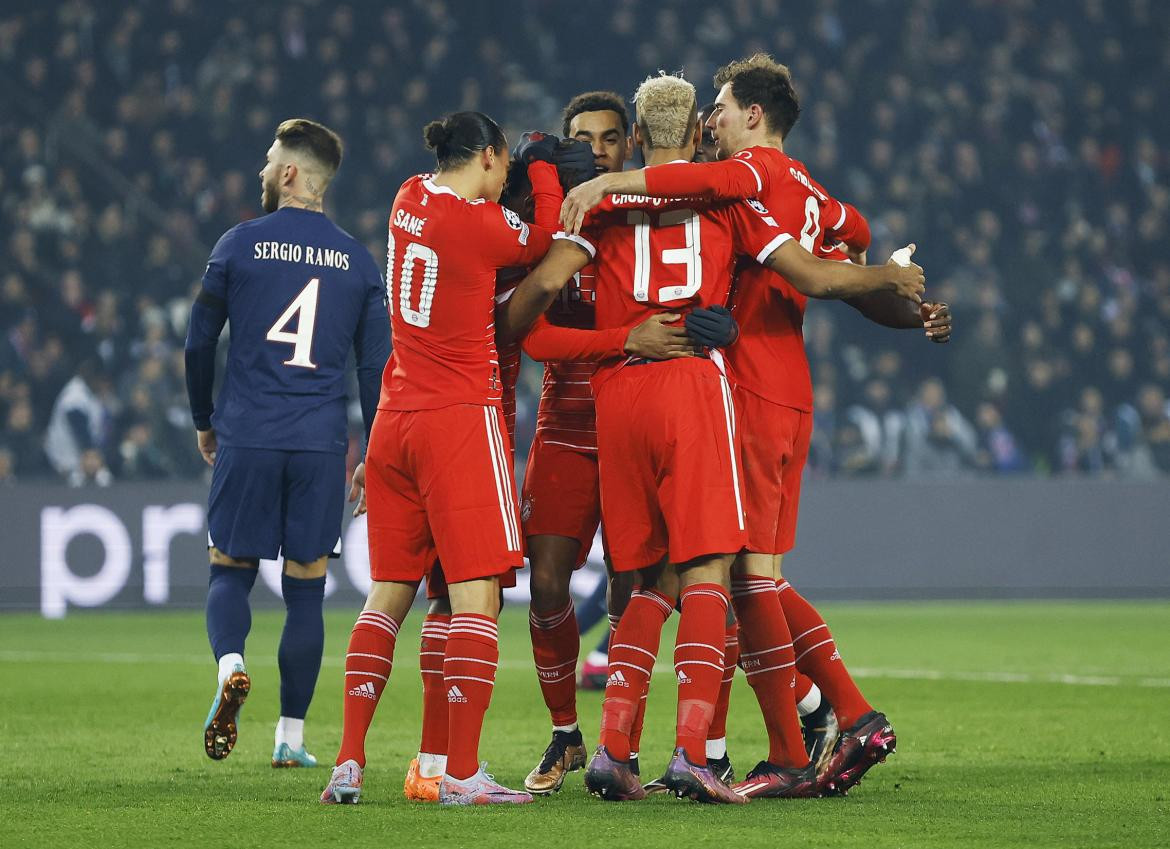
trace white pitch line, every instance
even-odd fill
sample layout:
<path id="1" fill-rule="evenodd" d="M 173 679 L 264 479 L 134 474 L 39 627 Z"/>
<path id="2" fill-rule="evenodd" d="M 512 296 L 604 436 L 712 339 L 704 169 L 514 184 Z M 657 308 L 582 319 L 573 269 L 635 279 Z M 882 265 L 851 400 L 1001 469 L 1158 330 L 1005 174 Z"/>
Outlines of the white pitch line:
<path id="1" fill-rule="evenodd" d="M 1062 673 L 1033 674 L 1002 671 L 955 671 L 949 670 L 857 667 L 849 671 L 857 678 L 1023 684 L 1056 684 L 1078 686 L 1170 688 L 1170 678 L 1085 675 Z M 160 654 L 121 652 L 76 652 L 21 650 L 0 650 L 0 662 L 19 663 L 91 663 L 136 665 L 151 664 L 178 664 L 214 667 L 210 654 Z M 507 670 L 531 670 L 533 665 L 524 661 L 501 661 L 499 668 Z M 248 662 L 251 667 L 272 668 L 277 666 L 275 657 L 253 658 Z M 333 668 L 344 667 L 342 658 L 327 656 L 323 660 L 323 666 Z M 407 653 L 395 661 L 403 668 L 413 668 L 408 664 L 417 659 L 413 653 Z M 659 663 L 654 668 L 656 673 L 674 675 L 671 665 Z"/>

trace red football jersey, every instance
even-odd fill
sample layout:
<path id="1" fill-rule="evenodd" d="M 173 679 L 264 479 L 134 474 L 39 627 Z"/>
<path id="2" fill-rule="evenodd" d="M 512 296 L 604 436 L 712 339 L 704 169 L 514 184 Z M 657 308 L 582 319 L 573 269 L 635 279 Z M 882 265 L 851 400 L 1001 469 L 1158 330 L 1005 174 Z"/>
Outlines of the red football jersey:
<path id="1" fill-rule="evenodd" d="M 773 147 L 751 147 L 722 162 L 647 168 L 647 188 L 657 194 L 678 194 L 714 198 L 753 196 L 770 212 L 775 224 L 813 254 L 821 257 L 827 230 L 834 242 L 841 238 L 863 248 L 868 245 L 869 227 L 855 209 L 830 197 L 811 177 L 803 164 Z M 740 328 L 740 339 L 725 352 L 739 386 L 769 401 L 809 412 L 812 408 L 812 385 L 803 339 L 803 319 L 807 298 L 778 274 L 754 262 L 741 262 L 730 303 Z"/>
<path id="2" fill-rule="evenodd" d="M 390 215 L 387 258 L 387 290 L 394 350 L 384 372 L 380 410 L 425 410 L 457 404 L 501 404 L 503 383 L 495 339 L 494 313 L 497 271 L 508 266 L 530 266 L 546 253 L 552 238 L 548 231 L 523 223 L 515 213 L 487 200 L 466 201 L 448 188 L 435 185 L 427 174 L 409 178 L 400 188 Z"/>
<path id="3" fill-rule="evenodd" d="M 756 201 L 753 207 L 741 202 L 713 204 L 691 200 L 665 200 L 629 195 L 610 195 L 590 214 L 579 236 L 562 235 L 586 249 L 595 260 L 597 299 L 595 318 L 597 329 L 632 326 L 659 312 L 686 312 L 693 308 L 727 303 L 735 255 L 746 254 L 762 261 L 791 236 L 778 229 L 765 208 Z M 607 380 L 625 361 L 613 358 L 599 365 L 594 381 Z"/>
<path id="4" fill-rule="evenodd" d="M 590 383 L 598 364 L 592 361 L 547 361 L 545 366 L 537 420 L 537 431 L 547 441 L 588 452 L 597 452 L 595 411 Z M 545 315 L 551 325 L 586 330 L 595 329 L 595 268 L 590 264 L 584 268 L 566 285 Z"/>

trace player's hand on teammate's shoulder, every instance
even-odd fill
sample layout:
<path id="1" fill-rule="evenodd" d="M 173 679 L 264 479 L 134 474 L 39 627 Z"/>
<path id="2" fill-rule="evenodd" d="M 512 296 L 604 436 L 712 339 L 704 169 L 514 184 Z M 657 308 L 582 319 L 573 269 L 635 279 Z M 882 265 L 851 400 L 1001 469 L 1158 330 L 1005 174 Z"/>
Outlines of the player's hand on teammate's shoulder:
<path id="1" fill-rule="evenodd" d="M 213 466 L 216 457 L 217 449 L 217 443 L 215 431 L 210 428 L 206 430 L 197 430 L 197 444 L 200 454 L 208 465 Z"/>
<path id="2" fill-rule="evenodd" d="M 920 304 L 920 314 L 922 318 L 927 338 L 931 341 L 937 343 L 944 343 L 949 342 L 952 324 L 952 318 L 949 307 L 946 303 L 925 301 Z"/>
<path id="3" fill-rule="evenodd" d="M 354 508 L 352 516 L 355 518 L 367 512 L 367 506 L 365 484 L 365 464 L 363 460 L 356 466 L 351 480 L 351 488 L 348 497 L 350 503 L 357 501 L 357 506 Z"/>
<path id="4" fill-rule="evenodd" d="M 923 268 L 912 261 L 911 257 L 916 249 L 916 245 L 912 243 L 892 253 L 886 265 L 892 289 L 899 295 L 917 303 L 922 303 L 921 295 L 925 290 L 925 278 Z"/>
<path id="5" fill-rule="evenodd" d="M 631 356 L 657 360 L 663 360 L 695 356 L 695 345 L 683 324 L 672 324 L 681 318 L 681 314 L 671 313 L 659 313 L 652 316 L 631 329 L 624 345 L 625 352 Z"/>
<path id="6" fill-rule="evenodd" d="M 614 174 L 602 174 L 575 187 L 568 192 L 562 204 L 561 215 L 561 225 L 565 232 L 572 234 L 579 233 L 588 212 L 600 204 L 607 194 L 611 193 L 609 183 Z"/>

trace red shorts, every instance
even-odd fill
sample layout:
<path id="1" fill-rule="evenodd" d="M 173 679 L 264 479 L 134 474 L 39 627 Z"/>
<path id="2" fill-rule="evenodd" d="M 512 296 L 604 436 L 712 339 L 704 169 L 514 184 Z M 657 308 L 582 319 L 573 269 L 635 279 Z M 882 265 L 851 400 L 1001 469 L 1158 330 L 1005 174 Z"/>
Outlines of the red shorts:
<path id="1" fill-rule="evenodd" d="M 652 565 L 666 555 L 676 564 L 704 555 L 738 552 L 746 542 L 734 407 L 728 382 L 711 360 L 696 358 L 627 366 L 601 384 L 596 392 L 601 500 L 609 551 L 616 571 L 629 571 Z"/>
<path id="2" fill-rule="evenodd" d="M 372 430 L 366 462 L 369 550 L 372 579 L 378 581 L 417 582 L 427 573 L 440 558 L 447 582 L 452 583 L 500 575 L 522 564 L 522 549 L 509 442 L 501 410 L 496 406 L 456 405 L 437 409 L 407 412 L 380 410 Z"/>
<path id="3" fill-rule="evenodd" d="M 775 404 L 737 386 L 734 395 L 740 417 L 743 451 L 743 472 L 749 551 L 768 554 L 783 554 L 794 548 L 802 475 L 808 454 L 812 429 L 812 414 L 787 406 Z"/>
<path id="4" fill-rule="evenodd" d="M 521 512 L 524 536 L 555 535 L 576 539 L 579 543 L 577 567 L 585 564 L 601 519 L 598 464 L 597 454 L 546 441 L 538 430 L 531 448 L 522 489 Z"/>

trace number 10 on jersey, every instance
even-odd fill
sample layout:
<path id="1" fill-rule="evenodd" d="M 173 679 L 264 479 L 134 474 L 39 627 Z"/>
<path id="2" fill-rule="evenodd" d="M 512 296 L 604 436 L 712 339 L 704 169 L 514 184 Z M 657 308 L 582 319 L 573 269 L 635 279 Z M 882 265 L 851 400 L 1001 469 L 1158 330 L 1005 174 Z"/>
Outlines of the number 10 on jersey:
<path id="1" fill-rule="evenodd" d="M 397 275 L 398 285 L 397 299 L 394 291 L 395 273 L 395 240 L 392 230 L 388 235 L 386 285 L 390 315 L 394 314 L 396 306 L 404 322 L 423 329 L 429 326 L 437 282 L 439 262 L 438 254 L 430 247 L 414 242 L 407 242 L 402 253 L 401 264 Z M 422 263 L 422 280 L 418 290 L 417 308 L 412 307 L 416 267 Z"/>

